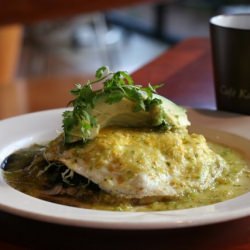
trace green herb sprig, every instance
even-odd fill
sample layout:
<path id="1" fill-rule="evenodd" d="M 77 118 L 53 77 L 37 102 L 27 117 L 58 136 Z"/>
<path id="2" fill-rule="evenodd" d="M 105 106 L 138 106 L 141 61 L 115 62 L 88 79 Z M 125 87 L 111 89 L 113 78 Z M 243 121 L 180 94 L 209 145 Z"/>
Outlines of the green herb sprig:
<path id="1" fill-rule="evenodd" d="M 96 102 L 101 98 L 103 98 L 105 103 L 112 104 L 119 102 L 124 98 L 125 98 L 135 103 L 133 112 L 148 111 L 152 105 L 159 105 L 162 101 L 159 99 L 152 96 L 161 85 L 155 85 L 153 86 L 149 84 L 146 88 L 139 85 L 135 85 L 133 80 L 129 74 L 125 71 L 111 72 L 106 65 L 96 70 L 95 79 L 84 84 L 76 84 L 74 89 L 71 90 L 71 94 L 76 97 L 69 104 L 73 106 L 73 111 L 65 111 L 63 114 L 63 125 L 65 137 L 65 142 L 71 142 L 67 138 L 74 136 L 74 130 L 76 129 L 81 131 L 82 137 L 83 140 L 88 137 L 92 129 L 97 126 L 96 118 L 91 114 L 91 110 L 95 108 Z M 100 89 L 94 89 L 97 83 L 103 83 Z"/>

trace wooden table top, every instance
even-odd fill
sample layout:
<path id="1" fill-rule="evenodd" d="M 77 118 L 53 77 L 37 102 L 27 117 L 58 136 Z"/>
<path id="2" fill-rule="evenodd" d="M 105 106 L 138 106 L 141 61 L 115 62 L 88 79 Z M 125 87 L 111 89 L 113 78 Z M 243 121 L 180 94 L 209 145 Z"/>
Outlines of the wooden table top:
<path id="1" fill-rule="evenodd" d="M 52 224 L 19 217 L 11 214 L 0 212 L 0 223 L 1 227 L 0 242 L 0 249 L 143 249 L 205 249 L 250 250 L 250 216 L 227 222 L 189 228 L 165 230 L 136 230 L 132 231 L 120 230 L 106 230 L 82 228 Z M 207 39 L 191 39 L 183 42 L 132 74 L 137 83 L 166 83 L 159 92 L 180 104 L 187 106 L 214 109 L 215 105 L 209 42 Z M 0 116 L 4 118 L 22 113 L 51 108 L 63 107 L 70 99 L 68 92 L 73 83 L 82 79 L 72 77 L 68 79 L 43 79 L 23 80 L 13 84 L 0 87 Z"/>

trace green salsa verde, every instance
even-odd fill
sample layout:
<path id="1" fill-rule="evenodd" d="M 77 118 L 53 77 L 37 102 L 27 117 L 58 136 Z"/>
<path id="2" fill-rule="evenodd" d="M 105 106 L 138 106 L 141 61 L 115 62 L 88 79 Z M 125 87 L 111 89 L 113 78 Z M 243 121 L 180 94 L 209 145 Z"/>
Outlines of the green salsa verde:
<path id="1" fill-rule="evenodd" d="M 52 167 L 44 160 L 43 156 L 44 146 L 34 145 L 28 148 L 19 150 L 11 155 L 1 164 L 6 182 L 15 189 L 32 196 L 48 201 L 76 207 L 106 210 L 127 211 L 156 211 L 165 210 L 182 209 L 208 205 L 230 199 L 250 191 L 250 169 L 249 162 L 242 157 L 241 154 L 228 147 L 212 143 L 209 143 L 209 146 L 226 160 L 231 170 L 217 179 L 215 185 L 210 189 L 200 192 L 189 193 L 180 197 L 173 199 L 150 200 L 126 199 L 113 196 L 99 189 L 97 185 L 93 183 L 81 176 L 74 174 L 73 181 L 68 182 L 66 177 L 70 174 L 65 166 L 59 164 Z"/>

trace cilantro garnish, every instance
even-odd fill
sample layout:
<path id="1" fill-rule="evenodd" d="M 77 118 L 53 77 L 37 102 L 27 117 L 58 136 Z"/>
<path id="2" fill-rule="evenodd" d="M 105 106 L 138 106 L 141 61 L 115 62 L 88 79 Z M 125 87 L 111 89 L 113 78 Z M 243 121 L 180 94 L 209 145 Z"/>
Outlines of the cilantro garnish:
<path id="1" fill-rule="evenodd" d="M 75 97 L 70 103 L 73 107 L 73 111 L 65 111 L 63 114 L 63 125 L 65 137 L 65 142 L 68 143 L 75 141 L 72 137 L 79 137 L 79 130 L 81 134 L 81 139 L 85 140 L 89 137 L 91 130 L 97 126 L 97 119 L 91 114 L 91 110 L 95 108 L 97 101 L 101 99 L 106 103 L 111 105 L 120 101 L 124 98 L 134 102 L 134 112 L 144 111 L 148 112 L 153 105 L 159 105 L 162 101 L 153 95 L 160 86 L 159 85 L 143 87 L 139 85 L 135 85 L 133 80 L 129 74 L 125 71 L 111 72 L 105 65 L 96 71 L 95 79 L 83 85 L 79 84 L 76 84 L 74 89 L 71 90 L 71 94 Z M 100 88 L 96 88 L 97 83 L 102 83 Z"/>

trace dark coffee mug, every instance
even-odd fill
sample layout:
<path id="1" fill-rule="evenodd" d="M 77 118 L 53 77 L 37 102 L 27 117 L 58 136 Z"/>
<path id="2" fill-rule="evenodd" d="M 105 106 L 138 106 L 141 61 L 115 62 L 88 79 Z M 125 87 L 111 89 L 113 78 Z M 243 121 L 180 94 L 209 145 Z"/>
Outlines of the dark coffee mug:
<path id="1" fill-rule="evenodd" d="M 222 15 L 216 16 L 210 19 L 210 34 L 212 50 L 213 66 L 216 96 L 217 108 L 220 110 L 246 114 L 250 115 L 250 14 L 235 14 L 233 15 Z"/>

